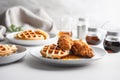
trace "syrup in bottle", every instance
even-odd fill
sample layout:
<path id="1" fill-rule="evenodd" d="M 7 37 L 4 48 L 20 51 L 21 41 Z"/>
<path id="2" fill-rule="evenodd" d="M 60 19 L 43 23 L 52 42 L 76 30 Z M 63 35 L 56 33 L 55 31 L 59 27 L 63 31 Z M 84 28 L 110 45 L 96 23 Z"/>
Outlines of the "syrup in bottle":
<path id="1" fill-rule="evenodd" d="M 88 28 L 88 32 L 86 36 L 86 42 L 90 45 L 99 45 L 97 44 L 101 43 L 102 39 L 102 35 L 99 33 L 97 28 Z"/>
<path id="2" fill-rule="evenodd" d="M 105 49 L 108 53 L 116 53 L 120 51 L 120 33 L 118 32 L 107 32 L 107 34 L 103 44 Z"/>

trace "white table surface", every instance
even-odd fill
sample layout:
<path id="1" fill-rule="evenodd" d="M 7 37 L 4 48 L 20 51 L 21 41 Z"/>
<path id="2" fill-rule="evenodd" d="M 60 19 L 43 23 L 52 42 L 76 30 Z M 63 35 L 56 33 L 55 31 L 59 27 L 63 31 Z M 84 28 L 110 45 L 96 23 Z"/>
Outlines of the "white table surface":
<path id="1" fill-rule="evenodd" d="M 13 63 L 4 65 L 0 65 L 0 80 L 66 80 L 85 80 L 120 80 L 120 53 L 115 53 L 106 55 L 105 57 L 89 65 L 85 66 L 69 67 L 70 66 L 63 67 L 53 66 L 44 64 L 40 62 L 39 62 L 30 56 L 29 51 L 26 56 L 23 59 Z M 29 49 L 34 48 L 32 47 L 31 47 L 25 46 Z M 9 43 L 7 42 L 0 42 L 1 43 Z"/>

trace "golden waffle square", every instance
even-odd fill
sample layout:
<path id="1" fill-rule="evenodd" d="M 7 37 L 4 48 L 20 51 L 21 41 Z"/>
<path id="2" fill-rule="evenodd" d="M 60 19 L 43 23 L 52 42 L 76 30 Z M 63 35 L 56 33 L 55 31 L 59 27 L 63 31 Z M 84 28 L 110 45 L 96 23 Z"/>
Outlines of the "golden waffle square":
<path id="1" fill-rule="evenodd" d="M 0 56 L 5 56 L 15 53 L 17 51 L 17 47 L 14 45 L 6 45 L 0 44 Z"/>
<path id="2" fill-rule="evenodd" d="M 49 36 L 46 32 L 39 29 L 35 29 L 37 30 L 29 30 L 23 31 L 19 33 L 17 33 L 15 37 L 16 39 L 27 40 L 44 40 L 49 38 Z"/>
<path id="3" fill-rule="evenodd" d="M 55 59 L 59 59 L 65 56 L 69 55 L 69 51 L 68 50 L 64 50 L 60 49 L 57 45 L 53 44 L 49 45 L 44 46 L 44 48 L 40 51 L 43 57 Z"/>

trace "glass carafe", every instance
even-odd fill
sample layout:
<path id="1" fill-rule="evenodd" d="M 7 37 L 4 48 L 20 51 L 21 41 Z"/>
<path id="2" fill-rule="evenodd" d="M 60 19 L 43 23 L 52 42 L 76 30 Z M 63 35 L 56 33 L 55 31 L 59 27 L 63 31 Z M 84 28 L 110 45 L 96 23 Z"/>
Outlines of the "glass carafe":
<path id="1" fill-rule="evenodd" d="M 104 45 L 105 50 L 109 53 L 115 53 L 120 51 L 120 32 L 116 32 L 108 31 L 106 37 L 105 37 L 103 45 Z"/>
<path id="2" fill-rule="evenodd" d="M 86 42 L 90 45 L 97 45 L 101 43 L 102 39 L 102 35 L 100 33 L 98 28 L 88 28 L 88 32 L 86 36 Z"/>

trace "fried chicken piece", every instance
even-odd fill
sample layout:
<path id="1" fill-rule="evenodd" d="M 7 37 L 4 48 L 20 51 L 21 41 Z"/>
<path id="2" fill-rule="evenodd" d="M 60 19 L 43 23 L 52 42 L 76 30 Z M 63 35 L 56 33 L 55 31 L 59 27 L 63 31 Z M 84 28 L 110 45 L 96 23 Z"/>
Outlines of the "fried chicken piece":
<path id="1" fill-rule="evenodd" d="M 70 50 L 72 46 L 73 42 L 70 36 L 64 35 L 65 36 L 60 36 L 58 40 L 58 44 L 57 42 L 59 48 L 61 48 L 63 50 Z"/>
<path id="2" fill-rule="evenodd" d="M 81 40 L 74 40 L 73 43 L 73 45 L 71 49 L 71 52 L 76 55 L 83 57 L 90 58 L 94 56 L 93 51 L 90 47 L 88 47 L 90 46 Z"/>

